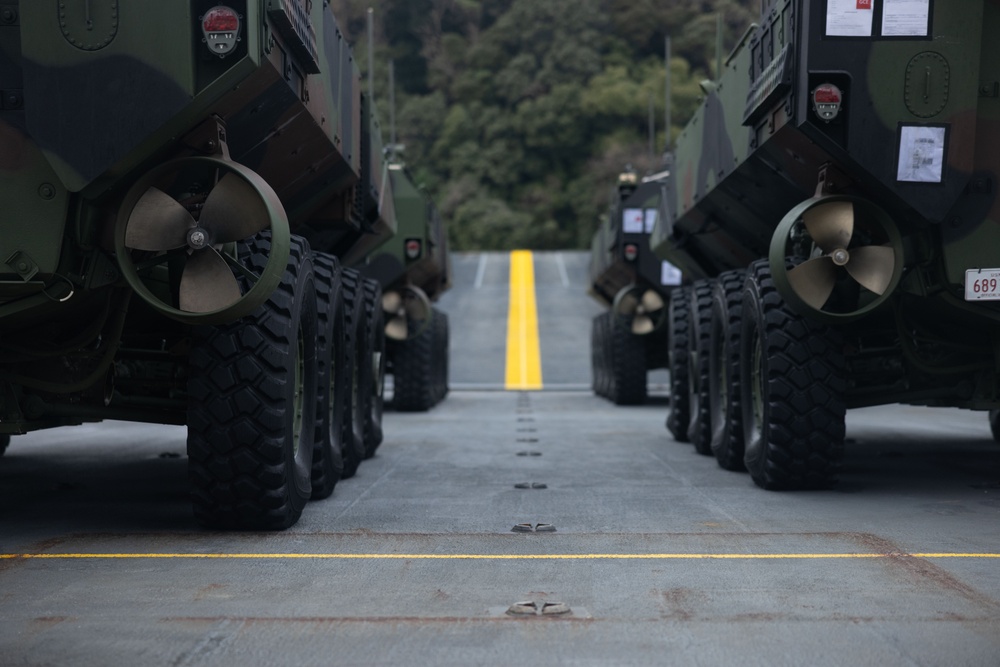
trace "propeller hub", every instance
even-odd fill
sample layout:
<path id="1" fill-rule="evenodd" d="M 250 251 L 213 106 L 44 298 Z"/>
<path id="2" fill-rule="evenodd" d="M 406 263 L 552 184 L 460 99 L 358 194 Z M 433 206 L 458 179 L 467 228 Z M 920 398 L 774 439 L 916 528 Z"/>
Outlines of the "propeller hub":
<path id="1" fill-rule="evenodd" d="M 209 239 L 207 234 L 201 227 L 195 227 L 189 231 L 187 241 L 189 247 L 195 250 L 199 250 L 205 248 L 209 243 Z"/>
<path id="2" fill-rule="evenodd" d="M 836 266 L 844 266 L 850 261 L 850 253 L 845 249 L 839 248 L 831 253 L 830 257 Z"/>

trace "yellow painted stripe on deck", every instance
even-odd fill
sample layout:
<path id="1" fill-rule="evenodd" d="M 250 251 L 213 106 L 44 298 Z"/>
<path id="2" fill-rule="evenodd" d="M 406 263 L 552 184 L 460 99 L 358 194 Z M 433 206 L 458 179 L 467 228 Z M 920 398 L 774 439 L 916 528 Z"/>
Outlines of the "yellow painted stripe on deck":
<path id="1" fill-rule="evenodd" d="M 387 554 L 365 553 L 42 553 L 0 554 L 0 560 L 31 559 L 53 560 L 58 559 L 208 559 L 237 560 L 264 559 L 291 560 L 295 559 L 316 560 L 346 559 L 357 560 L 583 560 L 810 560 L 833 559 L 888 559 L 909 558 L 932 559 L 1000 559 L 1000 553 L 787 553 L 783 554 L 677 553 L 616 554 L 611 553 L 575 554 Z"/>
<path id="2" fill-rule="evenodd" d="M 533 256 L 530 251 L 513 251 L 510 256 L 510 278 L 505 389 L 510 390 L 542 390 L 542 381 L 536 301 L 534 281 Z"/>

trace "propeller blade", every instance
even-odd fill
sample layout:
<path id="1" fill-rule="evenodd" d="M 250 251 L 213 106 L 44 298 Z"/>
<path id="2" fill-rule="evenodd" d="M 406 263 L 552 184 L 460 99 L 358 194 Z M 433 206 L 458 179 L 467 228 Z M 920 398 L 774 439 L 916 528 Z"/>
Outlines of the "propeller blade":
<path id="1" fill-rule="evenodd" d="M 629 291 L 621 297 L 617 305 L 617 309 L 618 315 L 625 317 L 631 316 L 635 314 L 641 302 L 635 295 L 633 292 Z"/>
<path id="2" fill-rule="evenodd" d="M 844 266 L 849 274 L 864 287 L 878 295 L 883 295 L 893 276 L 895 265 L 895 255 L 892 247 L 882 246 L 868 246 L 850 250 L 850 261 Z"/>
<path id="3" fill-rule="evenodd" d="M 824 254 L 828 254 L 839 248 L 847 248 L 853 235 L 854 225 L 854 210 L 852 202 L 832 202 L 820 205 L 810 209 L 803 215 L 803 221 L 812 239 Z"/>
<path id="4" fill-rule="evenodd" d="M 805 303 L 818 310 L 825 304 L 834 289 L 836 278 L 836 266 L 829 257 L 825 256 L 809 260 L 790 270 L 787 275 L 790 286 Z"/>
<path id="5" fill-rule="evenodd" d="M 269 227 L 271 219 L 260 195 L 248 182 L 230 172 L 220 180 L 209 194 L 205 202 L 198 224 L 208 232 L 213 244 L 221 244 L 246 239 Z"/>
<path id="6" fill-rule="evenodd" d="M 655 312 L 661 310 L 665 305 L 663 298 L 654 290 L 645 290 L 641 300 L 642 305 L 646 312 L 649 313 Z"/>
<path id="7" fill-rule="evenodd" d="M 653 320 L 646 315 L 638 315 L 633 318 L 631 328 L 632 333 L 638 335 L 644 335 L 652 332 L 655 328 Z"/>
<path id="8" fill-rule="evenodd" d="M 138 201 L 127 221 L 125 233 L 125 246 L 131 249 L 153 251 L 164 251 L 184 247 L 187 243 L 187 232 L 197 224 L 185 207 L 164 192 L 151 186 Z"/>
<path id="9" fill-rule="evenodd" d="M 188 312 L 205 313 L 220 310 L 237 302 L 242 296 L 239 285 L 228 264 L 214 248 L 210 247 L 196 251 L 189 257 L 181 277 L 179 300 L 180 309 Z"/>
<path id="10" fill-rule="evenodd" d="M 398 291 L 388 291 L 383 293 L 382 298 L 382 305 L 383 311 L 394 314 L 399 312 L 402 307 L 403 303 L 402 297 Z"/>
<path id="11" fill-rule="evenodd" d="M 388 338 L 399 341 L 406 340 L 408 335 L 408 327 L 406 317 L 402 316 L 396 316 L 389 319 L 385 328 L 385 333 Z"/>

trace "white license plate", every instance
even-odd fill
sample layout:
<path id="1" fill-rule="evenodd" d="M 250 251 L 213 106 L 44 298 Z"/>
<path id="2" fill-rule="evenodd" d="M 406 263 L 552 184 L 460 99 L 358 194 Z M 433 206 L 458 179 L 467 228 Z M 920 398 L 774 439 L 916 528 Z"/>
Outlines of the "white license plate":
<path id="1" fill-rule="evenodd" d="M 968 269 L 965 275 L 965 297 L 967 301 L 990 300 L 1000 300 L 1000 269 Z"/>

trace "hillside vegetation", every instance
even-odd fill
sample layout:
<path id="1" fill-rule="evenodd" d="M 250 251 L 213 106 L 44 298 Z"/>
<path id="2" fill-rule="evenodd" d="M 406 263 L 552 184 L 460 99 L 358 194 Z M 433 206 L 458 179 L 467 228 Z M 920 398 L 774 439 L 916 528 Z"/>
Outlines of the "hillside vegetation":
<path id="1" fill-rule="evenodd" d="M 448 220 L 453 249 L 585 248 L 607 203 L 614 176 L 630 163 L 640 172 L 656 171 L 666 141 L 664 37 L 671 36 L 672 136 L 676 135 L 698 104 L 699 81 L 714 76 L 717 14 L 722 14 L 725 50 L 731 48 L 760 11 L 759 0 L 333 0 L 333 10 L 352 45 L 362 71 L 367 72 L 366 12 L 374 8 L 376 97 L 385 139 L 389 143 L 389 61 L 394 62 L 397 142 L 405 146 L 404 159 Z M 654 151 L 650 152 L 649 121 L 651 104 L 656 124 Z"/>

